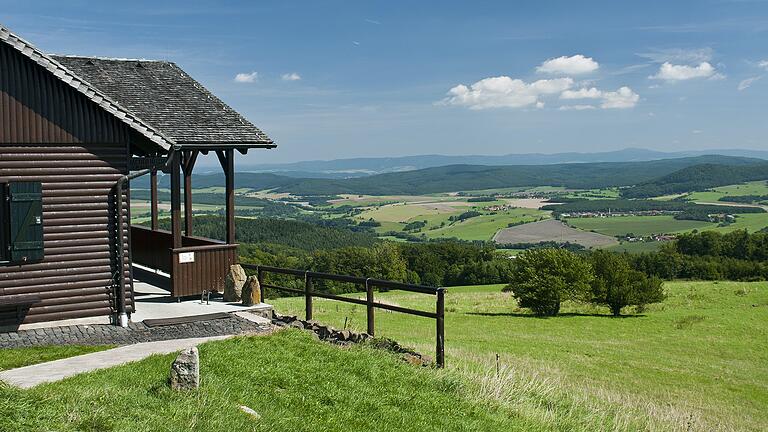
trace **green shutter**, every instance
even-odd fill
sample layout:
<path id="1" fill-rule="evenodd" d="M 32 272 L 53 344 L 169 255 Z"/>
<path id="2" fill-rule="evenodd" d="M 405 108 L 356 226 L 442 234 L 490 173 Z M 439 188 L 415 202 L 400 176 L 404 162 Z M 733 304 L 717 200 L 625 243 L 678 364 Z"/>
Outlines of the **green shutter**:
<path id="1" fill-rule="evenodd" d="M 9 202 L 10 236 L 9 240 L 11 261 L 17 263 L 33 262 L 42 260 L 44 256 L 43 241 L 42 200 L 42 186 L 40 182 L 10 182 L 8 187 L 9 195 Z"/>
<path id="2" fill-rule="evenodd" d="M 9 220 L 8 209 L 7 191 L 8 187 L 7 183 L 0 183 L 0 263 L 7 262 L 10 260 L 9 232 L 10 222 Z"/>

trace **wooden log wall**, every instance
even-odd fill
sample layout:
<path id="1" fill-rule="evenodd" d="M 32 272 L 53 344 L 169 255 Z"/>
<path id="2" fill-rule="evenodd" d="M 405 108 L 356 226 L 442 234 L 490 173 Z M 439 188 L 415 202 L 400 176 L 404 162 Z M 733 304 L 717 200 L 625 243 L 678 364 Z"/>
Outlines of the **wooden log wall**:
<path id="1" fill-rule="evenodd" d="M 117 248 L 114 186 L 119 178 L 127 173 L 129 132 L 126 126 L 85 97 L 57 79 L 52 74 L 4 44 L 0 42 L 0 182 L 15 181 L 42 181 L 43 203 L 44 261 L 20 265 L 0 265 L 0 295 L 35 294 L 42 299 L 25 314 L 24 323 L 104 315 L 113 313 L 115 287 L 121 270 L 126 282 L 128 311 L 133 309 L 132 287 L 130 278 L 128 236 L 129 209 L 127 192 L 123 195 L 124 211 L 121 219 L 125 228 L 123 242 L 126 248 L 126 257 L 122 267 L 117 264 Z M 15 310 L 0 310 L 0 326 L 17 324 Z"/>

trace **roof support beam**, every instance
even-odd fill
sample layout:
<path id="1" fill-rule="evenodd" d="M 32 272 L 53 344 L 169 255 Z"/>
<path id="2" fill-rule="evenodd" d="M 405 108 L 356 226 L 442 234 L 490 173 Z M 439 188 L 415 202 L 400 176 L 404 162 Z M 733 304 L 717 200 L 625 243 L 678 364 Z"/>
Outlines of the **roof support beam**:
<path id="1" fill-rule="evenodd" d="M 171 203 L 171 217 L 173 248 L 179 248 L 182 246 L 181 225 L 181 216 L 180 211 L 181 203 L 180 188 L 181 190 L 180 177 L 180 172 L 181 160 L 179 151 L 173 151 L 171 157 L 171 177 L 170 181 Z"/>
<path id="2" fill-rule="evenodd" d="M 151 197 L 150 201 L 151 215 L 151 229 L 154 231 L 158 230 L 158 197 L 157 174 L 157 169 L 153 168 L 150 173 L 150 191 Z"/>
<path id="3" fill-rule="evenodd" d="M 235 244 L 235 228 L 234 215 L 235 211 L 234 188 L 234 149 L 218 150 L 216 153 L 225 175 L 226 214 L 226 240 L 227 244 Z"/>
<path id="4" fill-rule="evenodd" d="M 182 168 L 184 176 L 184 206 L 185 226 L 184 231 L 186 236 L 193 236 L 193 218 L 192 211 L 193 207 L 192 198 L 192 173 L 199 151 L 195 150 L 191 151 L 183 151 L 183 163 Z"/>

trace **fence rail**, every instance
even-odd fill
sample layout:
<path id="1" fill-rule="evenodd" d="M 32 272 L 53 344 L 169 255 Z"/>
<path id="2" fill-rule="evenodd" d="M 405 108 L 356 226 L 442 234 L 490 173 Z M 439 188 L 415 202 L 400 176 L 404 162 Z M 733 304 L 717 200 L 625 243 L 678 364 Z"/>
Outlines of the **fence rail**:
<path id="1" fill-rule="evenodd" d="M 313 297 L 322 298 L 366 306 L 367 318 L 367 334 L 375 336 L 375 309 L 382 309 L 412 315 L 436 319 L 436 363 L 438 367 L 443 368 L 445 364 L 444 348 L 445 344 L 444 332 L 445 304 L 444 298 L 445 289 L 405 283 L 376 279 L 283 268 L 248 264 L 241 264 L 244 268 L 256 271 L 262 292 L 262 298 L 266 298 L 265 293 L 267 289 L 284 291 L 303 295 L 305 299 L 305 314 L 306 320 L 312 320 L 313 314 Z M 413 309 L 376 302 L 374 296 L 374 288 L 381 288 L 419 293 L 436 296 L 435 312 Z M 365 288 L 366 296 L 365 300 L 315 291 L 313 285 L 317 280 L 324 280 L 351 283 L 361 285 Z M 304 279 L 304 289 L 298 289 L 266 283 L 264 277 L 268 273 L 292 276 Z"/>

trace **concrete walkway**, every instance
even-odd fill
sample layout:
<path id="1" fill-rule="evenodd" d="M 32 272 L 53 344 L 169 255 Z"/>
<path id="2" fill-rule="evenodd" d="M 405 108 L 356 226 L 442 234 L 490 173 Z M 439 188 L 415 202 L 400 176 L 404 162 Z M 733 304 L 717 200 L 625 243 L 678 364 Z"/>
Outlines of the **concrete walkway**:
<path id="1" fill-rule="evenodd" d="M 0 372 L 0 380 L 14 386 L 26 389 L 44 383 L 58 381 L 78 374 L 112 367 L 144 359 L 154 354 L 166 354 L 176 352 L 206 342 L 225 339 L 234 336 L 215 336 L 207 337 L 170 340 L 140 343 L 107 350 L 14 369 Z"/>

